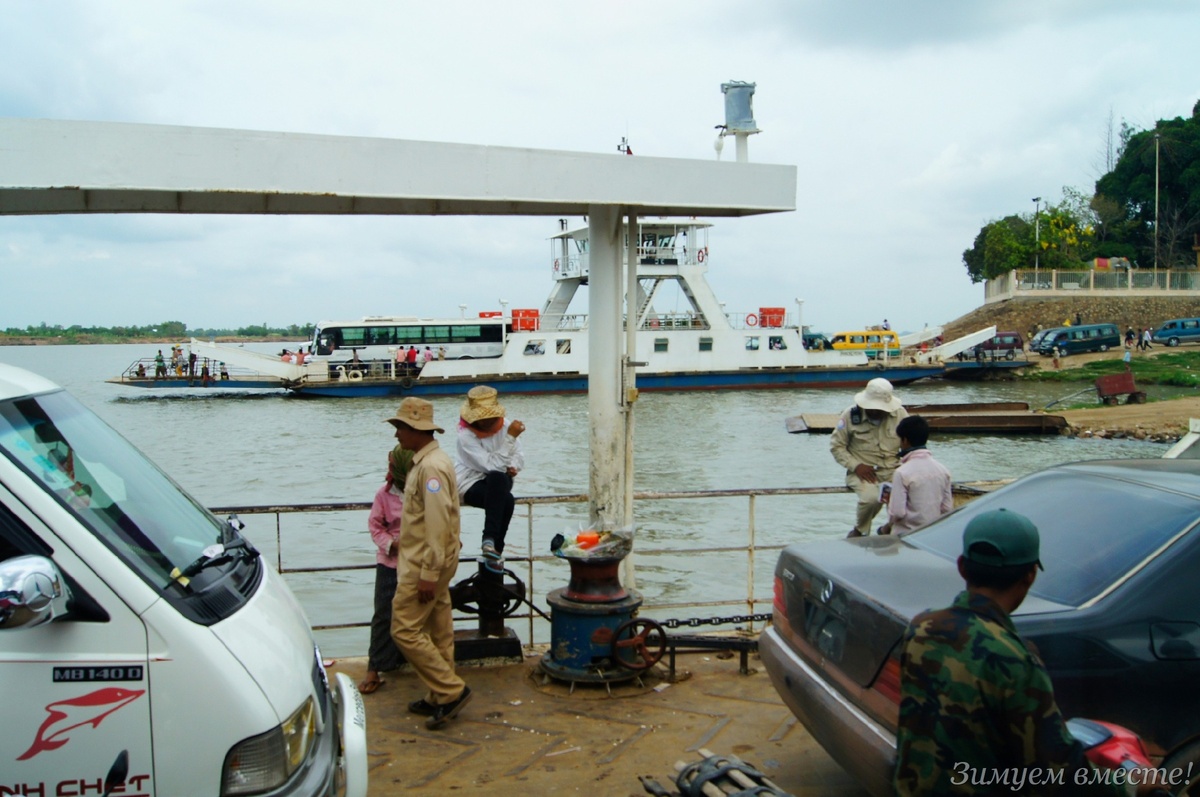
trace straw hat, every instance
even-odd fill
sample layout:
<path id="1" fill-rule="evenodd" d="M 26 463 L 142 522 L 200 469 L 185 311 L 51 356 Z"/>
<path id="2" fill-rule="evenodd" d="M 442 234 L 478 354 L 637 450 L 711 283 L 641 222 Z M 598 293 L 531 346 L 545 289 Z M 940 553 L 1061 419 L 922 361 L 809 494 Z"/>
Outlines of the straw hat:
<path id="1" fill-rule="evenodd" d="M 395 417 L 385 420 L 395 426 L 401 423 L 418 431 L 435 431 L 442 434 L 444 430 L 433 422 L 433 406 L 429 401 L 411 396 L 403 399 L 398 409 Z"/>
<path id="2" fill-rule="evenodd" d="M 498 390 L 489 386 L 482 385 L 471 388 L 460 410 L 460 416 L 465 423 L 471 424 L 481 420 L 505 417 L 505 410 L 498 400 Z"/>
<path id="3" fill-rule="evenodd" d="M 865 388 L 855 396 L 855 404 L 864 409 L 879 410 L 889 413 L 893 413 L 902 407 L 902 402 L 893 394 L 893 385 L 885 378 L 874 378 L 868 382 Z"/>

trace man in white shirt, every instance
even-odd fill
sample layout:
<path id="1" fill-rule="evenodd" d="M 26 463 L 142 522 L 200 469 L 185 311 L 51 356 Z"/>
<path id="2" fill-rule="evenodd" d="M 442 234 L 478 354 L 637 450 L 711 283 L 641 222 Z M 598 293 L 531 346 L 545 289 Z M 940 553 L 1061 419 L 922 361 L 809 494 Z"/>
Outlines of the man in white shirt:
<path id="1" fill-rule="evenodd" d="M 506 421 L 504 407 L 499 403 L 497 389 L 482 385 L 471 388 L 461 408 L 458 428 L 456 477 L 462 505 L 485 509 L 485 516 L 481 548 L 486 567 L 494 572 L 503 572 L 503 553 L 506 535 L 515 505 L 512 489 L 514 478 L 524 466 L 524 457 L 518 438 L 526 429 L 520 420 Z"/>

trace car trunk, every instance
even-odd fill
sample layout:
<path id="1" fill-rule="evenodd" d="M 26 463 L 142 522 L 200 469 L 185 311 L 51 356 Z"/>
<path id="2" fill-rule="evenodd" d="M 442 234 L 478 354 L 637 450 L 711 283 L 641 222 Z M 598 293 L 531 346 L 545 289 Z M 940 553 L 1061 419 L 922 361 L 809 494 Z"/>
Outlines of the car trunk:
<path id="1" fill-rule="evenodd" d="M 893 537 L 869 537 L 856 540 L 833 540 L 790 547 L 782 553 L 776 569 L 786 621 L 786 638 L 794 648 L 822 670 L 834 669 L 860 687 L 869 687 L 899 641 L 911 616 L 927 608 L 947 605 L 964 586 L 953 565 L 935 554 L 914 548 Z"/>

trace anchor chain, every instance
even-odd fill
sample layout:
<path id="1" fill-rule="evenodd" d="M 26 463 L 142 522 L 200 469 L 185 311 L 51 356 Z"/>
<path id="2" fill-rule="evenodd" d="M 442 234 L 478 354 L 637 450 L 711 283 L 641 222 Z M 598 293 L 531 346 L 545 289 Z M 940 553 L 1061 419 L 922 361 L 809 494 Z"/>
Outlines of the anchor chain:
<path id="1" fill-rule="evenodd" d="M 766 622 L 772 619 L 772 613 L 760 613 L 749 615 L 735 615 L 727 617 L 672 619 L 658 621 L 661 626 L 673 629 L 683 627 L 698 627 L 709 625 L 743 624 L 753 622 Z"/>

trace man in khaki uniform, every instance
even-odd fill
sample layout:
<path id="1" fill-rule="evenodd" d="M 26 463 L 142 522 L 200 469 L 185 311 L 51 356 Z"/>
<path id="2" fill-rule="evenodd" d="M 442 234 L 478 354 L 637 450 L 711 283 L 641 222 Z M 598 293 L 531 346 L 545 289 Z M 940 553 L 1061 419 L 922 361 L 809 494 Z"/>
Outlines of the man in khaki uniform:
<path id="1" fill-rule="evenodd" d="M 830 448 L 833 458 L 846 469 L 846 483 L 858 496 L 855 526 L 848 536 L 857 537 L 870 534 L 872 521 L 882 507 L 879 494 L 879 483 L 890 480 L 899 463 L 900 440 L 895 428 L 900 420 L 908 416 L 899 399 L 895 397 L 891 383 L 882 377 L 869 380 L 865 388 L 855 396 L 855 404 L 842 413 L 831 437 Z"/>
<path id="2" fill-rule="evenodd" d="M 454 463 L 434 439 L 434 432 L 445 432 L 433 422 L 433 404 L 417 397 L 404 398 L 395 417 L 386 420 L 395 427 L 395 437 L 405 450 L 416 452 L 406 481 L 397 559 L 398 584 L 393 604 L 391 636 L 429 691 L 425 697 L 408 704 L 409 712 L 426 716 L 426 728 L 437 729 L 453 719 L 470 699 L 471 692 L 454 668 L 454 634 L 449 584 L 457 569 L 460 543 L 460 510 Z"/>

